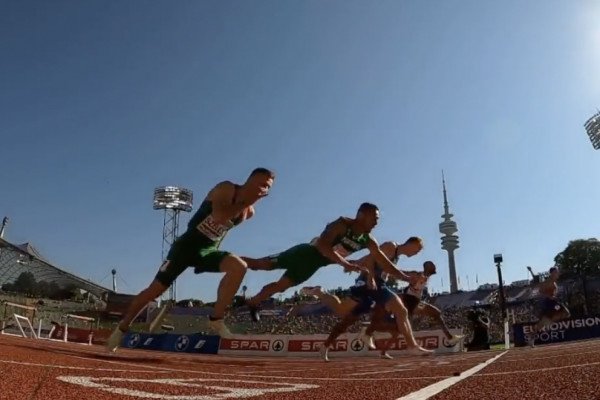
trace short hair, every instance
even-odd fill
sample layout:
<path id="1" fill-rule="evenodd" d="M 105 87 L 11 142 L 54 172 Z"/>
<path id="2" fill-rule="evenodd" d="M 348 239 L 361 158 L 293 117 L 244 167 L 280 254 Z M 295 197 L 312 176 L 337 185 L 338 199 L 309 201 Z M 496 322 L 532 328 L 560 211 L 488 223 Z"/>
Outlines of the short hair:
<path id="1" fill-rule="evenodd" d="M 422 248 L 423 246 L 423 241 L 420 237 L 412 236 L 413 237 L 409 237 L 404 243 L 406 245 L 414 243 L 418 243 Z"/>
<path id="2" fill-rule="evenodd" d="M 359 213 L 363 212 L 374 211 L 372 212 L 377 211 L 379 210 L 377 206 L 371 203 L 365 202 L 359 206 L 358 211 Z"/>
<path id="3" fill-rule="evenodd" d="M 274 179 L 276 177 L 275 176 L 274 172 L 266 168 L 260 167 L 258 167 L 253 170 L 249 176 L 250 177 L 252 177 L 256 175 L 265 175 L 269 177 Z"/>
<path id="4" fill-rule="evenodd" d="M 554 266 L 555 267 L 551 267 L 549 270 L 549 274 L 550 273 L 558 272 L 558 267 Z"/>

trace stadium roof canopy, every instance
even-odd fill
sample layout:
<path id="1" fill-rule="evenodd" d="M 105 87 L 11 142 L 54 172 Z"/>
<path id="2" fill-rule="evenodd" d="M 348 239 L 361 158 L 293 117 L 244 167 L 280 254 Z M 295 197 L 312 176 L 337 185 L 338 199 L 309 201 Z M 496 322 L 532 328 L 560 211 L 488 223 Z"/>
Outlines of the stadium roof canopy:
<path id="1" fill-rule="evenodd" d="M 71 284 L 90 293 L 99 298 L 108 292 L 112 292 L 112 290 L 77 276 L 62 269 L 52 264 L 41 255 L 30 243 L 26 243 L 19 245 L 15 245 L 0 238 L 0 287 L 6 283 L 13 283 L 18 276 L 24 272 L 31 272 L 37 281 L 55 282 L 58 286 L 63 287 L 67 286 Z"/>

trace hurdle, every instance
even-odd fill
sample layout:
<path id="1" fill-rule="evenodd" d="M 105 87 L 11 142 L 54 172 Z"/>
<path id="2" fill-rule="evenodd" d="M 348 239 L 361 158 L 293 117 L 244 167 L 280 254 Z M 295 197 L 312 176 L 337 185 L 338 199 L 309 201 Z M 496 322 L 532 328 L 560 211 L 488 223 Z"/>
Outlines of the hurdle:
<path id="1" fill-rule="evenodd" d="M 64 326 L 61 326 L 57 323 L 52 323 L 52 327 L 48 335 L 48 340 L 68 342 L 68 338 L 69 322 L 81 321 L 81 322 L 89 324 L 89 332 L 86 344 L 91 345 L 93 338 L 93 323 L 95 320 L 94 318 L 81 316 L 73 314 L 64 314 L 61 319 L 64 320 Z M 59 330 L 58 333 L 59 339 L 53 338 L 54 331 L 57 329 L 57 325 Z"/>
<path id="2" fill-rule="evenodd" d="M 24 324 L 26 329 L 29 329 L 31 339 L 32 338 L 37 339 L 41 328 L 41 320 L 38 329 L 38 334 L 34 329 L 32 323 L 35 317 L 36 307 L 29 306 L 21 304 L 9 302 L 3 302 L 3 313 L 2 322 L 0 326 L 0 334 L 9 336 L 28 337 L 25 331 L 23 324 Z M 13 333 L 8 331 L 16 326 L 19 333 Z M 26 314 L 29 312 L 31 315 L 31 320 L 29 317 L 21 314 Z M 14 321 L 14 325 L 6 323 L 12 320 Z M 21 311 L 14 310 L 16 309 Z"/>

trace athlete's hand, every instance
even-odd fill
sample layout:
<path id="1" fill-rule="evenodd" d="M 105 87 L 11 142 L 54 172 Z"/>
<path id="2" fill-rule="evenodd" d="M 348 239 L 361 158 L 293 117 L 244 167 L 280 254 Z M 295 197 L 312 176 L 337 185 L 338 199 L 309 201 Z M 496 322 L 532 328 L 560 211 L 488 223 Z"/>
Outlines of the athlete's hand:
<path id="1" fill-rule="evenodd" d="M 365 270 L 365 268 L 359 265 L 354 263 L 349 262 L 343 265 L 345 271 L 348 272 L 361 272 Z"/>

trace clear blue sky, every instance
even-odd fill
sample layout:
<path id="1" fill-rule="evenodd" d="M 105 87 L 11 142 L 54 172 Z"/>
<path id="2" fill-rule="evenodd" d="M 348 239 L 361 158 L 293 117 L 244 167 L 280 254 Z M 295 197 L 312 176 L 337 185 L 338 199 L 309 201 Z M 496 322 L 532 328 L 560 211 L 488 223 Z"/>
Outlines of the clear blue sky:
<path id="1" fill-rule="evenodd" d="M 441 274 L 432 281 L 433 290 L 448 289 L 447 259 L 440 247 L 438 225 L 442 213 L 441 170 L 445 169 L 451 209 L 459 226 L 460 247 L 455 256 L 462 287 L 495 280 L 493 253 L 503 252 L 506 281 L 526 278 L 526 265 L 545 270 L 570 239 L 597 237 L 600 220 L 600 152 L 594 152 L 582 125 L 600 104 L 600 4 L 592 1 L 312 1 L 0 1 L 0 215 L 11 218 L 5 239 L 17 243 L 31 241 L 48 259 L 76 274 L 100 282 L 114 266 L 121 274 L 120 289 L 135 293 L 149 283 L 161 262 L 162 214 L 151 207 L 154 186 L 181 185 L 194 190 L 196 206 L 213 184 L 225 179 L 241 182 L 254 166 L 274 168 L 278 176 L 270 196 L 257 206 L 257 217 L 231 232 L 222 247 L 242 255 L 264 256 L 319 235 L 325 224 L 341 215 L 352 216 L 360 202 L 371 201 L 381 206 L 381 222 L 374 232 L 379 241 L 422 235 L 427 246 L 421 255 L 400 263 L 412 269 L 428 258 L 437 263 Z M 194 275 L 190 268 L 179 281 L 179 296 L 214 300 L 219 274 Z M 353 278 L 333 266 L 323 269 L 307 283 L 328 287 L 349 286 Z M 281 273 L 249 272 L 245 281 L 251 294 Z"/>

